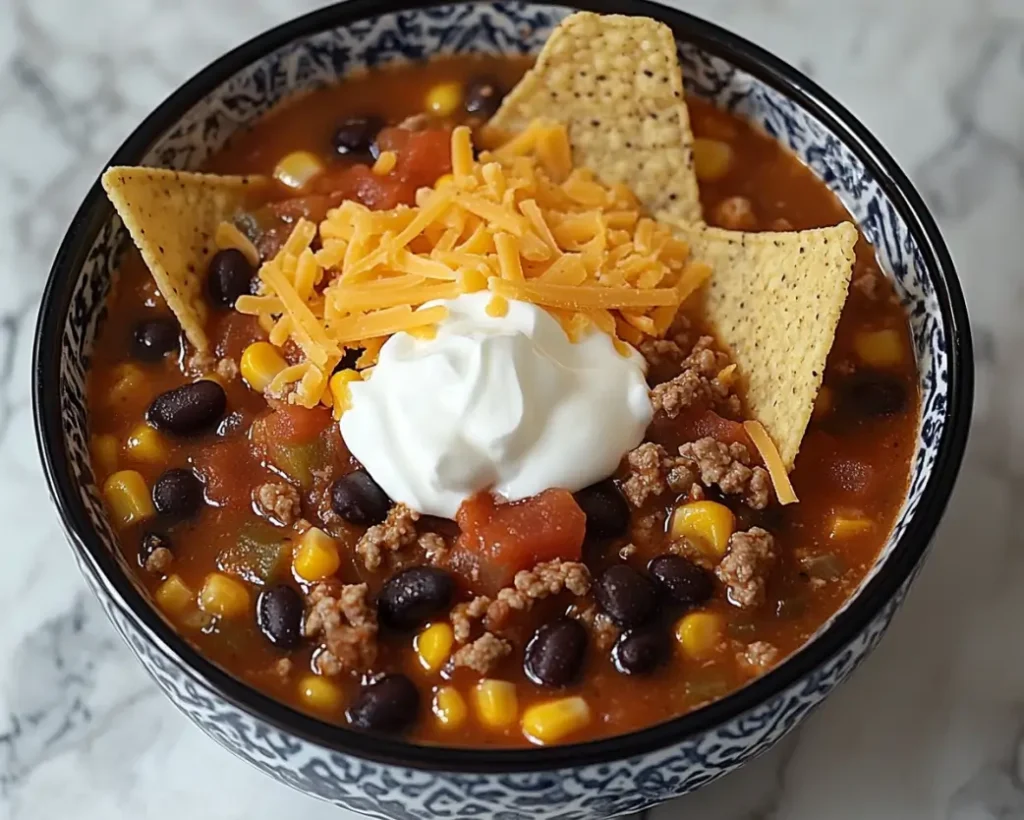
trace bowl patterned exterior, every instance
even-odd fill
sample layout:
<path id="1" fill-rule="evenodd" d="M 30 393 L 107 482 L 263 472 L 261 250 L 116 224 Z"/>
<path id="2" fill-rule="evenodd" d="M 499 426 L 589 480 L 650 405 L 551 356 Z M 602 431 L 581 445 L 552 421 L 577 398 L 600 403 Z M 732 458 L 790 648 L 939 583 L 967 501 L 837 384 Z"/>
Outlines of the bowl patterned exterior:
<path id="1" fill-rule="evenodd" d="M 948 497 L 962 455 L 972 398 L 971 349 L 965 309 L 950 259 L 922 202 L 894 163 L 856 121 L 808 80 L 750 44 L 687 15 L 641 1 L 581 3 L 592 9 L 661 17 L 675 29 L 690 95 L 701 96 L 756 123 L 795 152 L 835 191 L 860 224 L 908 310 L 921 374 L 923 413 L 908 499 L 882 555 L 857 595 L 803 650 L 754 684 L 691 715 L 625 737 L 553 749 L 508 751 L 436 750 L 326 726 L 250 690 L 198 656 L 154 611 L 123 565 L 89 465 L 84 381 L 92 345 L 118 258 L 126 246 L 126 234 L 97 187 L 82 206 L 57 258 L 43 302 L 37 339 L 35 400 L 40 447 L 52 490 L 77 559 L 113 623 L 168 697 L 214 740 L 280 781 L 343 807 L 381 818 L 489 817 L 594 818 L 633 812 L 698 788 L 771 747 L 844 679 L 879 641 L 913 578 Z M 567 8 L 526 3 L 470 3 L 406 10 L 400 0 L 356 0 L 306 16 L 258 38 L 218 61 L 180 89 L 131 136 L 111 163 L 195 168 L 233 133 L 291 93 L 329 83 L 354 68 L 445 53 L 534 53 Z"/>

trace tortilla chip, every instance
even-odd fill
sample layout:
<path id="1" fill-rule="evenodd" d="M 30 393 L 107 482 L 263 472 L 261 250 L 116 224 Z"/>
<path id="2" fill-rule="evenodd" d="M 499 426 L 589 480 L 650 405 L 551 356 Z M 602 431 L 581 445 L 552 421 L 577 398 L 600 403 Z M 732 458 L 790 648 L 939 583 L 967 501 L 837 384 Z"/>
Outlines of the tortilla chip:
<path id="1" fill-rule="evenodd" d="M 788 471 L 792 469 L 822 381 L 825 364 L 848 291 L 858 233 L 853 225 L 846 222 L 835 227 L 784 233 L 745 233 L 693 226 L 679 226 L 678 233 L 689 242 L 695 258 L 710 265 L 713 271 L 705 297 L 706 312 L 720 340 L 729 347 L 743 379 L 748 408 L 772 438 Z"/>
<path id="2" fill-rule="evenodd" d="M 141 253 L 161 293 L 194 347 L 200 352 L 206 352 L 209 344 L 204 328 L 207 309 L 203 295 L 203 279 L 209 258 L 215 251 L 214 237 L 218 225 L 241 209 L 254 184 L 262 182 L 262 177 L 223 176 L 141 167 L 111 167 L 102 176 L 103 187 Z"/>
<path id="3" fill-rule="evenodd" d="M 506 97 L 490 123 L 497 131 L 520 132 L 536 119 L 553 120 L 567 124 L 575 166 L 590 168 L 606 184 L 625 183 L 655 218 L 691 223 L 701 222 L 699 195 L 693 163 L 693 138 L 683 94 L 682 78 L 673 32 L 665 25 L 649 18 L 577 12 L 568 17 L 552 32 L 535 65 Z"/>

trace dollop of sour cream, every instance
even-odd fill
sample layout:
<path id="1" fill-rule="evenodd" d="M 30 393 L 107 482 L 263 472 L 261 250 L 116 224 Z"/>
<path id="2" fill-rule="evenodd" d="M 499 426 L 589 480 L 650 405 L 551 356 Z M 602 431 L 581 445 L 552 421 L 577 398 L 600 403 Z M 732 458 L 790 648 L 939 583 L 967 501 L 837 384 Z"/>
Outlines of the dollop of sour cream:
<path id="1" fill-rule="evenodd" d="M 634 349 L 627 357 L 617 352 L 609 335 L 595 330 L 573 344 L 557 321 L 541 307 L 509 299 L 507 314 L 496 318 L 485 311 L 492 295 L 481 291 L 441 302 L 450 311 L 432 339 L 421 339 L 399 331 L 384 344 L 368 381 L 350 383 L 351 405 L 340 420 L 341 433 L 349 449 L 390 497 L 421 513 L 453 518 L 464 499 L 488 489 L 511 502 L 552 488 L 578 490 L 612 474 L 625 453 L 640 443 L 652 416 L 643 358 Z"/>

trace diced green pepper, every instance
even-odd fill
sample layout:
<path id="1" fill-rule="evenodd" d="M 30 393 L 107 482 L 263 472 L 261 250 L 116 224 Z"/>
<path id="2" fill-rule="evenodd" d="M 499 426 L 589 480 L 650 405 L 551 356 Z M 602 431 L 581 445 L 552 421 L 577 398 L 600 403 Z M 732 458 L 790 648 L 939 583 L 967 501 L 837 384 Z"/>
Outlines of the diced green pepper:
<path id="1" fill-rule="evenodd" d="M 292 545 L 290 540 L 280 530 L 261 522 L 247 522 L 239 533 L 236 543 L 222 549 L 217 558 L 217 566 L 224 572 L 232 574 L 251 583 L 261 585 L 269 584 L 286 573 L 290 564 Z"/>

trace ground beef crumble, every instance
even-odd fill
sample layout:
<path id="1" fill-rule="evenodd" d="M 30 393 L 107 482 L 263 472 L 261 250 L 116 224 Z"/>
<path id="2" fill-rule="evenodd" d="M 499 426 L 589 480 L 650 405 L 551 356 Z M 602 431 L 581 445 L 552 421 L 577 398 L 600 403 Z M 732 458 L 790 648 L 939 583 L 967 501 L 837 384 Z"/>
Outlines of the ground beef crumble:
<path id="1" fill-rule="evenodd" d="M 670 489 L 676 492 L 686 492 L 697 479 L 698 475 L 689 461 L 676 456 L 670 456 L 661 445 L 645 442 L 626 455 L 626 459 L 629 475 L 622 485 L 622 491 L 631 505 L 637 508 L 641 507 L 648 497 L 660 495 Z"/>
<path id="2" fill-rule="evenodd" d="M 490 632 L 484 632 L 479 638 L 459 648 L 453 655 L 451 661 L 453 667 L 467 667 L 482 675 L 490 673 L 504 657 L 510 654 L 512 650 L 511 644 Z"/>
<path id="3" fill-rule="evenodd" d="M 620 631 L 608 616 L 602 612 L 595 605 L 581 607 L 575 604 L 569 608 L 567 615 L 577 620 L 586 627 L 596 648 L 601 651 L 608 651 L 619 637 Z"/>
<path id="4" fill-rule="evenodd" d="M 672 379 L 651 389 L 651 398 L 654 411 L 672 419 L 677 418 L 683 410 L 692 407 L 714 406 L 732 416 L 738 415 L 740 411 L 740 402 L 730 386 L 720 381 L 718 377 L 730 363 L 728 355 L 714 349 L 714 338 L 709 336 L 701 336 L 688 356 L 680 362 L 680 373 Z"/>
<path id="5" fill-rule="evenodd" d="M 166 547 L 156 547 L 146 558 L 144 564 L 145 570 L 153 574 L 162 575 L 170 567 L 173 562 L 173 554 L 171 550 Z"/>
<path id="6" fill-rule="evenodd" d="M 443 537 L 436 533 L 428 532 L 419 536 L 417 543 L 419 547 L 423 552 L 427 561 L 434 565 L 442 565 L 446 562 L 449 550 L 447 545 Z"/>
<path id="7" fill-rule="evenodd" d="M 355 548 L 356 553 L 361 557 L 366 568 L 372 572 L 380 567 L 384 553 L 393 553 L 417 541 L 416 523 L 420 517 L 418 513 L 399 502 L 392 507 L 383 523 L 370 527 L 358 541 Z"/>
<path id="8" fill-rule="evenodd" d="M 377 630 L 376 611 L 367 598 L 367 584 L 336 586 L 321 582 L 306 595 L 307 614 L 303 629 L 305 636 L 322 640 L 320 649 L 315 655 L 314 662 L 320 674 L 331 676 L 338 675 L 345 671 L 365 671 L 375 662 L 377 653 Z"/>
<path id="9" fill-rule="evenodd" d="M 254 490 L 253 497 L 259 512 L 265 516 L 274 520 L 284 526 L 290 526 L 301 517 L 301 498 L 297 489 L 291 485 L 284 482 L 269 482 L 260 485 Z"/>
<path id="10" fill-rule="evenodd" d="M 746 531 L 735 533 L 730 537 L 728 551 L 715 570 L 717 578 L 727 586 L 729 600 L 737 606 L 746 609 L 756 608 L 764 602 L 767 580 L 776 560 L 773 535 L 758 527 L 754 527 Z"/>
<path id="11" fill-rule="evenodd" d="M 523 570 L 515 574 L 512 586 L 501 589 L 494 598 L 480 595 L 468 602 L 456 605 L 453 609 L 450 616 L 456 641 L 463 644 L 470 638 L 473 622 L 483 619 L 485 627 L 491 632 L 499 632 L 508 626 L 513 612 L 530 610 L 534 602 L 560 593 L 564 589 L 576 596 L 586 595 L 590 591 L 591 578 L 588 570 L 583 563 L 555 560 L 537 564 L 532 570 Z"/>
<path id="12" fill-rule="evenodd" d="M 738 442 L 726 444 L 709 437 L 682 445 L 679 449 L 679 455 L 695 467 L 703 484 L 707 486 L 717 485 L 725 494 L 741 496 L 747 505 L 754 509 L 765 509 L 770 498 L 771 486 L 770 478 L 766 470 L 760 466 L 750 467 L 750 457 L 746 447 Z"/>
<path id="13" fill-rule="evenodd" d="M 777 647 L 767 641 L 755 641 L 747 646 L 745 650 L 738 655 L 739 663 L 758 675 L 768 670 L 775 662 L 780 654 Z"/>

